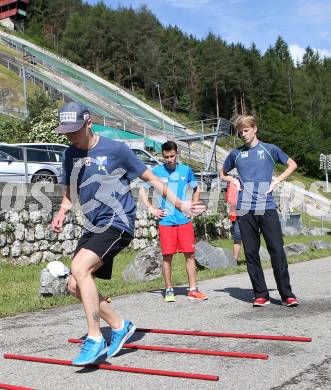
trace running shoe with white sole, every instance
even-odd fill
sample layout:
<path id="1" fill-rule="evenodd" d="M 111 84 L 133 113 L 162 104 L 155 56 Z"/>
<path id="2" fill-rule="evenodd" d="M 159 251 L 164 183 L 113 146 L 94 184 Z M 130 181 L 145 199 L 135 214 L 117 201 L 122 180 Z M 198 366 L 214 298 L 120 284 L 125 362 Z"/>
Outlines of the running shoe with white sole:
<path id="1" fill-rule="evenodd" d="M 104 338 L 99 342 L 94 341 L 92 338 L 87 337 L 84 341 L 79 355 L 72 361 L 72 364 L 78 366 L 82 366 L 96 362 L 100 358 L 104 355 L 106 355 L 108 347 L 106 342 Z"/>
<path id="2" fill-rule="evenodd" d="M 270 304 L 270 300 L 265 298 L 257 298 L 255 299 L 254 299 L 253 303 L 253 307 L 263 307 L 269 304 Z"/>
<path id="3" fill-rule="evenodd" d="M 298 300 L 295 298 L 289 297 L 282 300 L 282 304 L 288 307 L 297 307 L 299 304 Z"/>
<path id="4" fill-rule="evenodd" d="M 123 344 L 133 335 L 136 329 L 136 326 L 131 322 L 127 320 L 124 320 L 124 325 L 123 329 L 116 331 L 117 330 L 112 330 L 111 337 L 111 341 L 107 354 L 108 357 L 112 357 L 116 355 L 122 348 Z"/>
<path id="5" fill-rule="evenodd" d="M 197 287 L 195 290 L 192 290 L 188 291 L 187 296 L 188 299 L 195 300 L 207 300 L 208 298 L 208 296 L 200 291 L 199 291 Z"/>
<path id="6" fill-rule="evenodd" d="M 172 288 L 168 288 L 167 290 L 166 288 L 164 299 L 165 302 L 175 302 L 176 300 L 176 298 L 174 292 Z"/>

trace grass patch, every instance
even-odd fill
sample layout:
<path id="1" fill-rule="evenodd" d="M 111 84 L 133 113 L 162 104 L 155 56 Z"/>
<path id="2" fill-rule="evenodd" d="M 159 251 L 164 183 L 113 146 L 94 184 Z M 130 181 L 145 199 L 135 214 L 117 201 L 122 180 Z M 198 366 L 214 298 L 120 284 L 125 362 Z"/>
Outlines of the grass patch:
<path id="1" fill-rule="evenodd" d="M 310 216 L 309 214 L 303 213 L 300 212 L 300 210 L 296 210 L 301 213 L 301 215 L 303 223 L 304 226 L 310 228 L 315 227 L 320 228 L 324 227 L 323 228 L 331 229 L 331 221 L 325 221 L 323 218 L 319 217 Z"/>
<path id="2" fill-rule="evenodd" d="M 315 178 L 305 176 L 297 172 L 294 172 L 288 179 L 287 177 L 287 181 L 291 182 L 294 181 L 298 181 L 305 185 L 304 186 L 305 190 L 310 191 L 311 191 L 311 187 L 313 183 L 318 182 L 322 182 L 323 184 L 323 188 L 318 188 L 317 194 L 323 196 L 328 199 L 331 200 L 331 185 L 330 181 L 329 184 L 330 192 L 324 192 L 325 179 Z M 281 172 L 284 170 L 282 168 Z"/>
<path id="3" fill-rule="evenodd" d="M 17 51 L 15 51 L 15 50 L 8 47 L 4 45 L 0 44 L 0 52 L 8 54 L 13 56 L 17 56 Z"/>
<path id="4" fill-rule="evenodd" d="M 39 282 L 41 270 L 46 267 L 45 263 L 36 265 L 22 266 L 14 266 L 0 261 L 0 273 L 1 277 L 0 292 L 0 317 L 11 316 L 20 313 L 41 310 L 75 303 L 78 301 L 71 296 L 52 297 L 42 298 L 38 297 Z M 159 278 L 149 282 L 132 282 L 128 283 L 123 281 L 121 276 L 122 272 L 133 259 L 136 253 L 135 251 L 125 250 L 117 256 L 114 263 L 113 278 L 111 281 L 97 280 L 97 284 L 102 294 L 113 297 L 115 296 L 163 288 L 163 279 Z M 239 273 L 246 272 L 246 267 L 243 252 L 242 250 L 239 260 L 238 266 L 234 268 L 214 270 L 201 270 L 197 272 L 197 276 L 198 280 L 204 280 Z M 173 281 L 174 285 L 179 285 L 187 283 L 187 276 L 185 270 L 183 256 L 179 254 L 174 257 L 173 264 Z M 295 263 L 323 257 L 331 255 L 331 250 L 311 250 L 305 254 L 287 258 L 290 263 Z M 331 236 L 316 237 L 306 236 L 298 236 L 296 237 L 284 237 L 285 244 L 299 242 L 307 244 L 313 240 L 321 240 L 331 243 Z M 231 250 L 232 246 L 232 240 L 220 240 L 211 242 L 213 245 L 225 248 Z M 68 258 L 63 260 L 67 265 L 71 264 Z M 269 268 L 271 263 L 265 262 L 264 267 Z M 263 241 L 261 245 L 265 245 Z"/>
<path id="5" fill-rule="evenodd" d="M 0 65 L 0 73 L 1 81 L 3 84 L 4 82 L 6 86 L 14 86 L 16 87 L 19 82 L 22 84 L 21 80 L 18 75 L 14 72 L 10 70 L 1 64 Z"/>
<path id="6" fill-rule="evenodd" d="M 3 104 L 5 108 L 16 108 L 23 109 L 25 105 L 24 101 L 23 80 L 14 72 L 8 69 L 4 66 L 0 64 L 0 82 L 2 91 L 6 91 L 6 95 L 4 98 Z M 33 82 L 27 81 L 27 91 L 29 96 L 32 96 L 39 88 L 32 83 Z M 15 112 L 11 113 L 15 115 Z M 1 48 L 0 52 L 3 50 Z M 20 119 L 19 117 L 16 119 Z"/>

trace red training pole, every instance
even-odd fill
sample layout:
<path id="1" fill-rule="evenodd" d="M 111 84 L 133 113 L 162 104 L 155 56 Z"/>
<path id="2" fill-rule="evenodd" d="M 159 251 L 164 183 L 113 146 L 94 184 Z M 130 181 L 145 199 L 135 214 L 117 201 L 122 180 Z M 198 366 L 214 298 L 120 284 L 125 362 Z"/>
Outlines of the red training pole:
<path id="1" fill-rule="evenodd" d="M 0 389 L 11 390 L 36 390 L 31 388 L 25 387 L 12 385 L 1 383 L 0 384 Z"/>
<path id="2" fill-rule="evenodd" d="M 62 365 L 78 367 L 90 367 L 107 370 L 128 372 L 133 373 L 174 377 L 214 381 L 218 381 L 220 376 L 202 374 L 198 374 L 182 372 L 150 369 L 133 367 L 122 366 L 118 366 L 110 364 L 91 364 L 83 366 L 74 366 L 70 360 L 64 360 L 48 358 L 36 357 L 19 355 L 9 354 L 4 354 L 4 359 L 11 359 L 27 361 L 43 363 Z"/>
<path id="3" fill-rule="evenodd" d="M 275 336 L 269 335 L 247 334 L 225 333 L 213 332 L 197 331 L 177 330 L 159 329 L 141 328 L 137 328 L 135 332 L 167 334 L 182 335 L 198 336 L 211 337 L 237 338 L 251 339 L 272 340 L 283 341 L 306 342 L 311 342 L 312 340 L 311 338 L 294 336 Z"/>
<path id="4" fill-rule="evenodd" d="M 241 358 L 259 359 L 266 360 L 268 359 L 268 355 L 264 354 L 248 353 L 240 352 L 224 351 L 206 350 L 183 348 L 178 348 L 158 346 L 154 346 L 133 344 L 124 344 L 123 346 L 124 348 L 141 350 L 145 350 L 167 352 L 181 353 L 194 354 L 206 355 L 217 356 L 221 356 Z M 80 339 L 68 339 L 68 342 L 73 343 L 81 343 L 84 341 Z"/>

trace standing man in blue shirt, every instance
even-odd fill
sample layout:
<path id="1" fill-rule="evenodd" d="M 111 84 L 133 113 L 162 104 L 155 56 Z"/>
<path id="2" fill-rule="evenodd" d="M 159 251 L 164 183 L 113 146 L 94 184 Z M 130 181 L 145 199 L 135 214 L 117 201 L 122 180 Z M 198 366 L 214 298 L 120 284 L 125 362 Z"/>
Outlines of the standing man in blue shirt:
<path id="1" fill-rule="evenodd" d="M 89 364 L 106 355 L 110 357 L 115 356 L 135 331 L 135 325 L 130 321 L 122 319 L 99 293 L 94 278 L 111 279 L 113 259 L 121 250 L 128 246 L 133 237 L 136 208 L 129 186 L 130 182 L 138 177 L 145 181 L 151 182 L 155 189 L 165 196 L 180 209 L 195 214 L 195 208 L 192 202 L 182 202 L 146 167 L 124 143 L 119 142 L 100 137 L 91 131 L 92 121 L 88 109 L 79 103 L 71 102 L 64 105 L 59 112 L 60 124 L 55 131 L 66 135 L 71 145 L 65 152 L 64 163 L 64 182 L 66 189 L 59 211 L 54 217 L 51 226 L 55 232 L 61 232 L 66 213 L 73 205 L 81 208 L 84 216 L 84 229 L 73 257 L 68 287 L 70 292 L 83 302 L 88 325 L 88 335 L 77 358 L 73 360 L 73 365 L 84 365 Z M 100 318 L 104 319 L 112 327 L 111 342 L 109 349 L 100 331 Z"/>
<path id="2" fill-rule="evenodd" d="M 190 217 L 184 214 L 173 206 L 167 199 L 163 197 L 159 199 L 159 208 L 154 208 L 149 201 L 144 186 L 140 187 L 140 196 L 146 206 L 153 215 L 159 219 L 159 232 L 160 244 L 163 257 L 162 267 L 166 290 L 165 291 L 165 302 L 175 302 L 175 297 L 171 279 L 171 266 L 173 255 L 178 252 L 183 253 L 186 260 L 186 269 L 189 281 L 189 290 L 187 294 L 188 298 L 194 300 L 207 300 L 207 295 L 198 290 L 196 283 L 195 242 L 193 226 Z M 185 200 L 190 186 L 193 191 L 193 203 L 199 202 L 200 195 L 200 191 L 198 187 L 191 168 L 186 165 L 177 163 L 177 144 L 172 141 L 167 141 L 162 146 L 162 153 L 165 163 L 156 167 L 152 170 L 154 174 L 160 178 L 176 195 L 180 200 Z"/>
<path id="3" fill-rule="evenodd" d="M 253 303 L 253 307 L 261 307 L 270 303 L 269 296 L 259 255 L 260 243 L 260 231 L 263 235 L 270 256 L 277 287 L 284 305 L 289 306 L 297 306 L 298 302 L 291 288 L 287 261 L 283 246 L 283 240 L 280 222 L 272 194 L 274 187 L 293 173 L 297 167 L 296 163 L 276 145 L 264 143 L 258 140 L 257 135 L 258 130 L 255 117 L 250 115 L 240 115 L 235 122 L 235 126 L 244 142 L 243 146 L 231 151 L 224 163 L 221 173 L 223 179 L 236 185 L 239 191 L 236 211 L 239 218 L 239 226 L 246 259 L 247 267 L 252 284 L 255 297 Z M 287 166 L 284 172 L 273 180 L 272 178 L 276 162 Z M 234 168 L 238 170 L 239 180 L 227 174 Z"/>

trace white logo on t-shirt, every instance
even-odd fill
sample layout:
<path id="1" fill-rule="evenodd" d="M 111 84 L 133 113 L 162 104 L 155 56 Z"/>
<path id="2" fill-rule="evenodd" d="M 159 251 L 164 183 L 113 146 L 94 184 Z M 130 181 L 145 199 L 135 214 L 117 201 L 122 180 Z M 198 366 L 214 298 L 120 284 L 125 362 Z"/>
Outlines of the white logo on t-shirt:
<path id="1" fill-rule="evenodd" d="M 179 174 L 178 172 L 174 172 L 172 173 L 171 173 L 170 177 L 169 177 L 171 181 L 177 181 L 179 178 Z"/>
<path id="2" fill-rule="evenodd" d="M 107 156 L 98 156 L 97 158 L 96 156 L 96 161 L 98 166 L 98 170 L 102 170 L 106 171 L 106 167 L 105 166 L 107 163 Z"/>
<path id="3" fill-rule="evenodd" d="M 257 153 L 258 158 L 259 156 L 259 160 L 265 159 L 264 150 L 258 150 Z"/>

